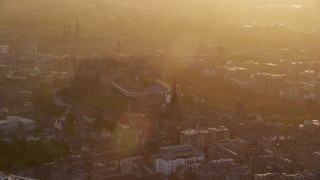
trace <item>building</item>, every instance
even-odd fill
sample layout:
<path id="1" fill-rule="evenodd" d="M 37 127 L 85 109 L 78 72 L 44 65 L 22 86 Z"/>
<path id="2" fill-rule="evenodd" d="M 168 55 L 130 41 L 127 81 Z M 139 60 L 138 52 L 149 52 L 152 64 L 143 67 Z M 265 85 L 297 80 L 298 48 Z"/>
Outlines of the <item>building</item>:
<path id="1" fill-rule="evenodd" d="M 257 146 L 258 150 L 268 149 L 275 153 L 277 156 L 281 156 L 287 153 L 289 149 L 291 149 L 297 141 L 295 138 L 288 136 L 273 136 L 275 137 L 271 137 L 267 138 L 268 137 L 259 138 L 257 141 Z"/>
<path id="2" fill-rule="evenodd" d="M 7 175 L 1 172 L 0 173 L 0 180 L 37 180 L 33 178 L 26 177 L 15 175 Z"/>
<path id="3" fill-rule="evenodd" d="M 152 84 L 147 87 L 140 86 L 132 82 L 131 80 L 129 81 L 126 79 L 119 78 L 115 81 L 111 81 L 111 85 L 113 88 L 124 96 L 128 98 L 133 99 L 136 101 L 139 106 L 145 107 L 160 108 L 164 105 L 169 103 L 171 95 L 170 94 L 170 87 L 169 87 L 164 83 L 159 80 L 155 80 Z"/>
<path id="4" fill-rule="evenodd" d="M 303 147 L 305 148 L 296 148 L 293 154 L 293 158 L 305 167 L 310 169 L 314 169 L 318 171 L 320 170 L 320 153 L 319 151 L 315 151 L 315 149 L 311 148 Z"/>
<path id="5" fill-rule="evenodd" d="M 193 129 L 189 130 L 181 131 L 180 138 L 180 144 L 189 144 L 196 148 L 197 149 L 202 151 L 206 153 L 210 145 L 217 144 L 219 141 L 224 140 L 228 140 L 230 137 L 230 131 L 226 127 L 222 126 L 214 128 L 209 128 L 206 130 L 195 130 Z"/>
<path id="6" fill-rule="evenodd" d="M 9 46 L 7 45 L 1 45 L 0 48 L 0 54 L 8 54 L 9 52 Z"/>
<path id="7" fill-rule="evenodd" d="M 319 170 L 320 168 L 320 152 L 318 151 L 312 153 L 312 157 L 313 161 L 312 159 L 312 164 L 314 168 L 315 169 Z"/>
<path id="8" fill-rule="evenodd" d="M 25 54 L 31 54 L 32 55 L 37 54 L 37 44 L 31 43 L 30 44 L 26 44 L 25 47 Z"/>
<path id="9" fill-rule="evenodd" d="M 79 19 L 77 19 L 76 24 L 75 36 L 76 40 L 80 40 L 78 39 L 82 36 L 81 35 L 79 23 Z"/>
<path id="10" fill-rule="evenodd" d="M 62 179 L 74 180 L 83 179 L 87 179 L 88 175 L 87 171 L 86 170 L 85 159 L 80 155 L 73 155 L 63 158 L 57 159 L 53 162 L 46 164 L 45 163 L 42 167 L 42 171 L 47 175 L 44 179 L 52 180 L 61 179 L 62 176 L 64 178 Z"/>
<path id="11" fill-rule="evenodd" d="M 54 128 L 54 129 L 61 130 L 63 130 L 63 121 L 64 120 L 58 119 L 54 121 L 54 126 L 53 124 Z"/>
<path id="12" fill-rule="evenodd" d="M 8 133 L 16 131 L 18 128 L 18 123 L 17 119 L 4 119 L 6 120 L 1 120 L 0 123 L 0 132 L 3 133 Z"/>
<path id="13" fill-rule="evenodd" d="M 287 158 L 295 159 L 291 155 L 287 154 L 283 156 L 278 156 L 278 154 L 270 150 L 265 150 L 261 152 L 260 151 L 260 155 L 256 157 L 255 161 L 253 162 L 254 166 L 253 167 L 255 170 L 255 172 L 259 172 L 260 173 L 264 172 L 264 173 L 276 171 L 276 172 L 285 173 L 293 173 L 298 166 L 291 160 Z M 299 162 L 300 165 L 300 163 L 302 164 L 304 162 Z"/>
<path id="14" fill-rule="evenodd" d="M 200 151 L 196 150 L 191 146 L 193 145 L 188 145 L 184 144 L 186 145 L 180 145 L 164 147 L 161 147 L 158 155 L 154 156 L 153 159 L 154 167 L 157 173 L 167 176 L 176 171 L 176 168 L 180 165 L 191 164 L 204 159 L 204 154 Z"/>
<path id="15" fill-rule="evenodd" d="M 237 153 L 242 155 L 246 155 L 249 151 L 249 143 L 246 141 L 242 139 L 238 138 L 236 139 L 232 139 L 224 140 L 219 142 L 219 145 L 223 147 L 231 150 Z"/>
<path id="16" fill-rule="evenodd" d="M 8 118 L 13 118 L 18 120 L 19 130 L 26 132 L 34 130 L 37 126 L 36 122 L 32 120 L 20 117 L 15 116 L 11 116 Z"/>
<path id="17" fill-rule="evenodd" d="M 243 163 L 245 159 L 245 157 L 240 155 L 237 153 L 229 149 L 219 146 L 217 146 L 213 145 L 209 147 L 208 152 L 208 159 L 216 160 L 223 159 L 231 159 L 236 162 L 241 163 Z"/>
<path id="18" fill-rule="evenodd" d="M 222 179 L 233 180 L 249 180 L 253 179 L 253 173 L 249 170 L 248 166 L 242 166 L 234 163 L 232 159 L 219 159 L 221 160 L 207 161 L 203 161 L 195 163 L 188 165 L 179 166 L 178 170 L 177 171 L 177 176 L 181 179 L 189 179 L 210 180 L 218 180 Z"/>
<path id="19" fill-rule="evenodd" d="M 284 174 L 277 172 L 271 172 L 273 173 L 256 174 L 255 175 L 254 179 L 257 180 L 273 180 L 277 179 L 290 180 L 298 180 L 309 179 L 307 175 L 299 174 L 288 174 L 282 173 Z M 316 179 L 315 177 L 314 179 Z"/>
<path id="20" fill-rule="evenodd" d="M 143 90 L 145 94 L 146 93 L 151 93 L 149 94 L 156 93 L 168 93 L 166 94 L 170 93 L 170 87 L 164 83 L 159 80 L 155 80 L 155 82 L 148 87 Z"/>
<path id="21" fill-rule="evenodd" d="M 100 137 L 104 138 L 108 138 L 111 137 L 111 133 L 105 129 L 103 129 L 100 133 Z"/>
<path id="22" fill-rule="evenodd" d="M 177 91 L 175 78 L 174 77 L 174 82 L 172 90 L 172 93 L 170 101 L 169 110 L 169 115 L 172 121 L 173 119 L 179 125 L 180 125 L 182 117 L 182 114 L 180 108 L 180 102 L 179 97 Z"/>
<path id="23" fill-rule="evenodd" d="M 161 179 L 160 175 L 158 174 L 147 166 L 143 157 L 138 156 L 136 157 L 129 157 L 124 159 L 112 161 L 104 163 L 97 161 L 93 163 L 93 167 L 92 170 L 89 175 L 91 179 Z"/>
<path id="24" fill-rule="evenodd" d="M 151 123 L 149 118 L 144 114 L 138 113 L 130 113 L 128 116 L 128 124 L 133 128 L 137 130 L 138 130 L 139 133 L 147 132 L 149 131 L 151 127 Z"/>
<path id="25" fill-rule="evenodd" d="M 37 124 L 35 121 L 21 117 L 15 116 L 6 116 L 8 117 L 4 120 L 1 120 L 0 123 L 0 132 L 5 133 L 22 132 L 26 132 L 34 130 L 37 126 Z"/>

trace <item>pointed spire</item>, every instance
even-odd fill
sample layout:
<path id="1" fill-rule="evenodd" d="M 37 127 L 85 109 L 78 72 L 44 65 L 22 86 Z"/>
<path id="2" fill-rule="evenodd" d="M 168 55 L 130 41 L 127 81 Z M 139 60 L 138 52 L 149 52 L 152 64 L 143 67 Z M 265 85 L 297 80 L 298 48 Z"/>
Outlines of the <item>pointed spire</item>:
<path id="1" fill-rule="evenodd" d="M 76 27 L 77 31 L 80 30 L 79 23 L 79 18 L 77 18 Z"/>
<path id="2" fill-rule="evenodd" d="M 79 38 L 81 34 L 80 31 L 79 19 L 78 17 L 76 23 L 75 36 L 77 38 Z"/>
<path id="3" fill-rule="evenodd" d="M 170 108 L 169 113 L 171 114 L 169 114 L 171 119 L 176 121 L 178 124 L 179 125 L 181 121 L 182 116 L 181 113 L 180 108 L 179 95 L 178 97 L 176 86 L 176 81 L 174 76 L 173 88 L 172 89 L 172 94 L 170 104 Z"/>
<path id="4" fill-rule="evenodd" d="M 67 33 L 70 34 L 71 32 L 70 27 L 70 23 L 68 26 Z"/>
<path id="5" fill-rule="evenodd" d="M 62 40 L 64 40 L 66 36 L 66 27 L 67 26 L 63 25 L 62 36 Z"/>
<path id="6" fill-rule="evenodd" d="M 118 53 L 121 53 L 122 49 L 121 42 L 119 41 L 117 41 L 117 45 L 116 50 Z"/>
<path id="7" fill-rule="evenodd" d="M 173 89 L 173 94 L 176 94 L 176 80 L 174 76 Z"/>

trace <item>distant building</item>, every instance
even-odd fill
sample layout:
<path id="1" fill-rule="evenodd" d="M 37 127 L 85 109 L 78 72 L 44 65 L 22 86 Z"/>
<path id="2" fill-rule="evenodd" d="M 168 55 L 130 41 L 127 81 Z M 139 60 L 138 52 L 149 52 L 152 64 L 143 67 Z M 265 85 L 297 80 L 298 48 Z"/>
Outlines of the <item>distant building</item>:
<path id="1" fill-rule="evenodd" d="M 65 41 L 69 41 L 71 40 L 76 41 L 80 40 L 81 36 L 81 32 L 80 28 L 79 19 L 77 18 L 74 30 L 72 33 L 70 24 L 66 25 L 63 25 L 62 32 L 62 40 Z"/>
<path id="2" fill-rule="evenodd" d="M 319 127 L 320 125 L 319 121 L 317 120 L 311 120 L 308 119 L 304 120 L 304 121 L 303 125 L 300 125 L 300 127 L 306 127 L 304 128 L 315 127 Z"/>
<path id="3" fill-rule="evenodd" d="M 208 152 L 208 158 L 213 160 L 226 159 L 231 159 L 235 161 L 235 162 L 242 163 L 245 159 L 245 157 L 240 155 L 237 153 L 229 149 L 219 146 L 217 146 L 213 145 L 209 147 Z"/>
<path id="4" fill-rule="evenodd" d="M 54 128 L 58 130 L 63 130 L 63 120 L 62 119 L 58 119 L 54 121 Z"/>
<path id="5" fill-rule="evenodd" d="M 200 151 L 196 150 L 190 145 L 177 145 L 175 146 L 161 147 L 160 150 L 159 154 L 153 157 L 154 163 L 154 167 L 156 171 L 157 172 L 163 175 L 167 176 L 176 171 L 176 169 L 179 165 L 190 164 L 191 164 L 204 159 L 204 154 Z"/>
<path id="6" fill-rule="evenodd" d="M 274 136 L 276 137 L 265 138 L 267 137 L 259 138 L 257 141 L 257 146 L 258 150 L 268 149 L 275 153 L 278 156 L 283 156 L 288 149 L 294 145 L 296 141 L 295 138 L 293 138 L 289 136 Z"/>
<path id="7" fill-rule="evenodd" d="M 111 137 L 111 133 L 105 129 L 103 129 L 100 133 L 100 137 L 104 138 L 108 138 Z"/>
<path id="8" fill-rule="evenodd" d="M 7 45 L 0 45 L 0 54 L 8 54 L 9 52 L 9 46 Z"/>
<path id="9" fill-rule="evenodd" d="M 6 116 L 8 117 L 4 120 L 1 120 L 0 123 L 0 132 L 6 133 L 19 132 L 26 132 L 34 130 L 37 126 L 37 124 L 35 121 L 28 119 L 20 117 L 14 116 Z"/>
<path id="10" fill-rule="evenodd" d="M 53 162 L 43 165 L 42 170 L 46 173 L 47 177 L 43 179 L 53 180 L 60 179 L 63 177 L 63 179 L 68 179 L 72 180 L 79 179 L 87 179 L 88 175 L 86 171 L 85 161 L 83 157 L 80 155 L 74 155 L 64 158 L 57 159 Z"/>
<path id="11" fill-rule="evenodd" d="M 75 36 L 76 40 L 80 40 L 79 39 L 81 36 L 80 26 L 79 23 L 79 19 L 77 19 L 76 23 Z"/>
<path id="12" fill-rule="evenodd" d="M 130 113 L 128 116 L 128 124 L 133 128 L 139 131 L 139 133 L 145 132 L 149 131 L 151 127 L 151 123 L 150 118 L 149 120 L 145 114 L 137 113 Z"/>
<path id="13" fill-rule="evenodd" d="M 25 132 L 34 130 L 37 126 L 36 122 L 32 120 L 20 117 L 15 116 L 11 116 L 8 118 L 13 118 L 18 119 L 18 123 L 19 127 L 20 130 L 25 131 Z"/>
<path id="14" fill-rule="evenodd" d="M 144 158 L 138 156 L 136 157 L 130 157 L 120 160 L 109 162 L 94 161 L 93 166 L 91 173 L 90 174 L 91 179 L 156 179 L 161 179 L 161 177 L 154 171 L 149 168 L 146 164 Z"/>
<path id="15" fill-rule="evenodd" d="M 112 83 L 111 81 L 111 85 L 113 88 L 124 96 L 131 99 L 135 99 L 137 103 L 141 106 L 145 106 L 149 107 L 158 108 L 162 107 L 164 104 L 168 104 L 170 101 L 170 87 L 169 87 L 165 84 L 159 80 L 155 80 L 150 86 L 146 87 L 140 87 L 141 90 L 134 89 L 126 87 L 128 86 L 132 86 L 132 82 L 128 83 L 131 85 L 127 85 L 126 83 L 113 81 Z"/>
<path id="16" fill-rule="evenodd" d="M 31 44 L 26 44 L 25 47 L 25 54 L 29 54 L 34 55 L 32 54 L 37 54 L 37 44 L 33 43 L 29 43 Z"/>
<path id="17" fill-rule="evenodd" d="M 265 73 L 258 73 L 251 75 L 250 79 L 251 83 L 252 86 L 257 90 L 259 90 L 268 93 L 268 94 L 279 95 L 280 89 L 284 87 L 285 87 L 284 79 L 287 77 L 287 74 L 273 74 L 267 73 L 263 72 Z"/>
<path id="18" fill-rule="evenodd" d="M 311 162 L 314 164 L 312 164 L 315 169 L 319 170 L 320 168 L 320 152 L 318 151 L 312 153 L 312 157 L 313 161 Z"/>
<path id="19" fill-rule="evenodd" d="M 208 161 L 203 161 L 195 163 L 188 165 L 183 165 L 178 168 L 177 172 L 177 176 L 181 179 L 189 179 L 210 180 L 215 180 L 215 179 L 219 180 L 223 179 L 230 180 L 249 180 L 253 179 L 253 174 L 249 169 L 249 167 L 235 164 L 232 159 L 218 159 L 220 160 Z"/>
<path id="20" fill-rule="evenodd" d="M 263 150 L 265 151 L 260 151 L 260 155 L 258 156 L 254 162 L 253 168 L 254 168 L 256 172 L 270 172 L 275 171 L 285 173 L 290 173 L 294 172 L 295 168 L 297 167 L 292 160 L 288 159 L 289 158 L 293 158 L 289 155 L 287 155 L 279 156 L 277 153 L 270 150 Z"/>
<path id="21" fill-rule="evenodd" d="M 206 153 L 210 145 L 217 144 L 219 141 L 224 140 L 228 140 L 230 137 L 230 131 L 226 127 L 222 126 L 219 127 L 213 128 L 209 128 L 206 130 L 189 130 L 181 131 L 180 138 L 180 144 L 189 144 L 196 148 L 196 149 L 200 150 Z"/>
<path id="22" fill-rule="evenodd" d="M 75 74 L 75 79 L 82 82 L 81 86 L 83 86 L 83 84 L 96 84 L 99 82 L 100 78 L 100 73 L 102 64 L 101 64 L 100 60 L 95 60 L 95 59 L 93 60 L 81 60 L 79 63 L 78 69 L 76 75 Z"/>
<path id="23" fill-rule="evenodd" d="M 5 174 L 0 172 L 0 180 L 37 180 L 33 178 L 26 177 L 15 175 L 5 175 Z"/>
<path id="24" fill-rule="evenodd" d="M 180 108 L 180 103 L 179 98 L 176 87 L 176 82 L 174 78 L 174 83 L 173 85 L 171 99 L 170 98 L 169 114 L 170 118 L 176 122 L 177 122 L 178 125 L 180 125 L 182 118 L 182 116 Z"/>
<path id="25" fill-rule="evenodd" d="M 18 128 L 18 120 L 14 119 L 8 119 L 4 120 L 1 120 L 0 123 L 0 131 L 5 133 L 9 133 L 17 130 Z"/>
<path id="26" fill-rule="evenodd" d="M 308 176 L 301 174 L 288 174 L 282 173 L 284 174 L 277 172 L 271 172 L 273 173 L 256 174 L 254 178 L 256 180 L 274 180 L 278 179 L 289 180 L 298 180 L 309 179 Z"/>
<path id="27" fill-rule="evenodd" d="M 293 155 L 294 159 L 304 166 L 304 167 L 317 170 L 318 172 L 320 169 L 320 152 L 318 151 L 313 151 L 315 150 L 311 148 L 307 148 L 306 147 L 302 148 L 298 148 L 294 151 Z"/>
<path id="28" fill-rule="evenodd" d="M 246 141 L 242 139 L 238 138 L 236 139 L 232 139 L 220 141 L 219 144 L 221 146 L 231 150 L 237 153 L 242 155 L 246 155 L 249 151 L 249 143 Z"/>

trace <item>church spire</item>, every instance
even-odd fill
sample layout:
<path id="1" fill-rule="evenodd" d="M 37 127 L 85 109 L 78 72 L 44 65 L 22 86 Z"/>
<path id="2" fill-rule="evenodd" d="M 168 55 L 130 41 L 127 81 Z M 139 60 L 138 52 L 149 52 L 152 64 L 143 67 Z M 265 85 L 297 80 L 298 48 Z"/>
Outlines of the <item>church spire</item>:
<path id="1" fill-rule="evenodd" d="M 77 18 L 76 27 L 77 30 L 79 30 L 79 18 Z"/>
<path id="2" fill-rule="evenodd" d="M 173 87 L 172 90 L 172 94 L 170 104 L 169 114 L 171 119 L 175 121 L 179 124 L 180 124 L 182 116 L 181 113 L 180 108 L 180 104 L 178 95 L 176 87 L 176 81 L 174 77 Z"/>
<path id="3" fill-rule="evenodd" d="M 63 41 L 64 40 L 66 36 L 66 27 L 67 26 L 63 25 L 62 36 Z"/>
<path id="4" fill-rule="evenodd" d="M 70 29 L 70 25 L 68 23 L 67 32 L 68 36 L 70 36 L 71 30 Z"/>
<path id="5" fill-rule="evenodd" d="M 80 38 L 81 34 L 80 31 L 79 18 L 77 18 L 76 25 L 75 36 L 77 39 Z"/>
<path id="6" fill-rule="evenodd" d="M 173 94 L 176 94 L 176 81 L 174 76 L 173 89 Z"/>

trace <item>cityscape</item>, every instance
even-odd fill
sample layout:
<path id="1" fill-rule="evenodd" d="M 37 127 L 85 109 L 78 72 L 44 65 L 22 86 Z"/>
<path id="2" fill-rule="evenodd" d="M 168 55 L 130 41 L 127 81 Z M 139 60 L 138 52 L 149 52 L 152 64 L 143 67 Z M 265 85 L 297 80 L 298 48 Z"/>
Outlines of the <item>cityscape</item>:
<path id="1" fill-rule="evenodd" d="M 0 180 L 183 180 L 320 180 L 320 0 L 118 0 L 0 0 Z"/>

